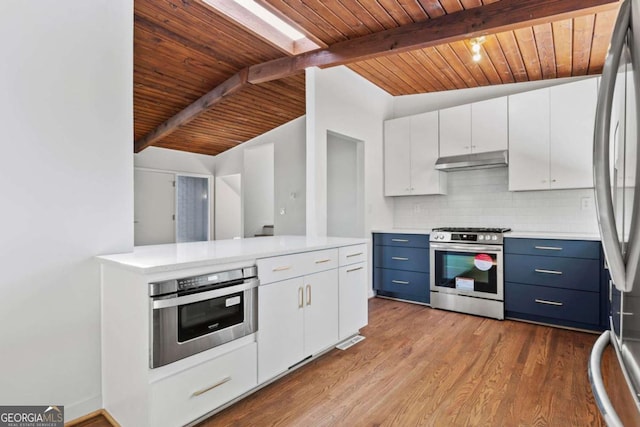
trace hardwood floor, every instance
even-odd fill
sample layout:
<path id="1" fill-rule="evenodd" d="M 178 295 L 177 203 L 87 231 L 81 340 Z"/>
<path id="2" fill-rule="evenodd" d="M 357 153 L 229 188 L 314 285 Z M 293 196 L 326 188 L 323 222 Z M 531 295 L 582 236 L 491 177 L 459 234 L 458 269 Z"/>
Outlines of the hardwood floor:
<path id="1" fill-rule="evenodd" d="M 604 426 L 592 396 L 587 374 L 587 360 L 597 335 L 510 321 L 499 321 L 432 309 L 422 306 L 375 298 L 369 301 L 370 324 L 361 331 L 367 339 L 345 351 L 334 350 L 201 423 L 197 427 L 240 426 L 547 426 Z M 625 426 L 640 426 L 640 417 L 633 404 L 613 350 L 609 345 L 605 352 L 602 369 L 609 396 L 626 398 L 622 406 L 616 406 Z M 104 418 L 81 426 L 111 427 Z"/>
<path id="2" fill-rule="evenodd" d="M 361 331 L 367 339 L 346 351 L 334 350 L 200 424 L 199 427 L 228 426 L 535 426 L 604 426 L 593 399 L 587 376 L 587 360 L 596 335 L 511 321 L 500 321 L 432 309 L 426 307 L 376 298 L 370 301 L 370 325 Z"/>

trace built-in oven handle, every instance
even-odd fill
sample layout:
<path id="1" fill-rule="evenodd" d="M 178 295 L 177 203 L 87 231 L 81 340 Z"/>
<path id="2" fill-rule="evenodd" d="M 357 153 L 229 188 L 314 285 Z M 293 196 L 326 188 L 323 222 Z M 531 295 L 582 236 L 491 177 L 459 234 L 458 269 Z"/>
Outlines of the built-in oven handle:
<path id="1" fill-rule="evenodd" d="M 433 242 L 429 244 L 431 249 L 448 250 L 454 250 L 464 252 L 476 252 L 497 253 L 501 253 L 503 248 L 499 245 L 484 245 L 462 244 L 451 244 L 447 243 L 445 244 Z"/>
<path id="2" fill-rule="evenodd" d="M 257 278 L 246 279 L 242 284 L 187 295 L 183 296 L 178 296 L 160 299 L 156 299 L 152 298 L 152 309 L 160 309 L 184 305 L 204 301 L 210 299 L 217 298 L 251 289 L 252 288 L 257 287 L 259 282 Z"/>

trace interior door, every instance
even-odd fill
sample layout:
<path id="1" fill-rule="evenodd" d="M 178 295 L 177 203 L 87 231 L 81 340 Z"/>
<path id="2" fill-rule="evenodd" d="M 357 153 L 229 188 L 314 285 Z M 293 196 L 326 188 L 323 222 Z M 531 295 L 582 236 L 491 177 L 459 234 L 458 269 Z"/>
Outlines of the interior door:
<path id="1" fill-rule="evenodd" d="M 135 246 L 157 244 L 174 243 L 176 238 L 175 231 L 175 190 L 174 183 L 175 175 L 171 173 L 134 169 L 134 242 Z"/>

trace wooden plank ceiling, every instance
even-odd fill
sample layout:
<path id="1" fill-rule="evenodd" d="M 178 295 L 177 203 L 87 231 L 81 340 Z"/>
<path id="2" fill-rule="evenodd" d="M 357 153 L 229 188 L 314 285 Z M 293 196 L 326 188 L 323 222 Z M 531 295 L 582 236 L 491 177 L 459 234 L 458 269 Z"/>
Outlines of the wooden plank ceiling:
<path id="1" fill-rule="evenodd" d="M 482 47 L 482 61 L 473 62 L 469 40 L 465 40 L 348 64 L 350 68 L 394 96 L 601 73 L 618 6 L 614 5 L 610 10 L 489 35 Z M 287 55 L 221 15 L 199 0 L 135 0 L 134 53 L 134 104 L 135 140 L 139 139 L 242 69 Z M 303 72 L 277 81 L 247 86 L 224 99 L 206 112 L 154 144 L 160 147 L 215 155 L 302 115 L 305 111 L 305 81 Z M 496 0 L 260 0 L 262 4 L 296 24 L 307 33 L 328 46 L 343 41 L 473 8 L 480 8 Z"/>

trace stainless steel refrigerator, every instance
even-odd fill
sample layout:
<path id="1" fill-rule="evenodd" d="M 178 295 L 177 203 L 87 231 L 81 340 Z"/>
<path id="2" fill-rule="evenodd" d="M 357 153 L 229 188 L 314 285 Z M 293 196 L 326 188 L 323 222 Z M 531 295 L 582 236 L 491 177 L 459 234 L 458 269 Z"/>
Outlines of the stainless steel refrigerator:
<path id="1" fill-rule="evenodd" d="M 639 163 L 637 123 L 638 117 L 637 101 L 639 97 L 640 83 L 640 0 L 625 0 L 621 5 L 605 64 L 599 90 L 594 137 L 594 167 L 595 195 L 599 227 L 609 275 L 610 328 L 601 335 L 592 349 L 589 365 L 589 375 L 594 396 L 604 419 L 609 426 L 623 426 L 613 396 L 631 397 L 635 405 L 635 410 L 640 412 L 640 286 L 640 197 L 635 191 L 640 187 L 636 167 Z M 610 344 L 614 349 L 627 385 L 621 384 L 626 390 L 605 390 L 601 369 L 603 352 Z"/>

